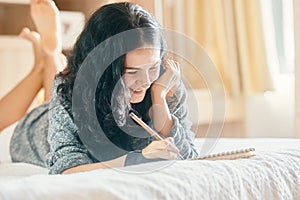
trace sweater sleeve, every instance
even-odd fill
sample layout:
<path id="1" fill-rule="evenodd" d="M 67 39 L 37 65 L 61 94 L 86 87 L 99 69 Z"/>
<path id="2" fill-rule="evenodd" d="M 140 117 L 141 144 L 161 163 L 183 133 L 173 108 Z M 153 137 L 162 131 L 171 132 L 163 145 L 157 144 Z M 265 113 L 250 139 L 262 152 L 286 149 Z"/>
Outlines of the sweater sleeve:
<path id="1" fill-rule="evenodd" d="M 195 135 L 191 130 L 191 127 L 192 123 L 188 120 L 187 116 L 188 114 L 188 110 L 186 102 L 186 90 L 183 84 L 182 82 L 177 90 L 168 100 L 168 104 L 174 124 L 170 132 L 170 137 L 173 137 L 174 139 L 175 144 L 178 148 L 181 154 L 185 159 L 197 157 L 199 153 L 196 147 L 193 143 L 193 142 Z"/>
<path id="2" fill-rule="evenodd" d="M 62 105 L 56 93 L 56 88 L 54 83 L 51 102 L 49 108 L 49 123 L 48 140 L 50 147 L 50 151 L 47 156 L 46 162 L 49 169 L 50 169 L 49 174 L 60 174 L 65 170 L 77 166 L 94 162 L 92 160 L 89 156 L 88 150 L 85 147 L 80 140 L 78 133 L 78 130 L 71 117 L 66 109 L 66 105 Z"/>
<path id="3" fill-rule="evenodd" d="M 123 165 L 127 166 L 140 164 L 145 163 L 151 162 L 155 162 L 165 160 L 163 159 L 158 158 L 154 159 L 148 159 L 143 156 L 141 152 L 141 150 L 136 150 L 134 151 L 128 152 L 127 157 L 126 155 L 125 164 Z"/>

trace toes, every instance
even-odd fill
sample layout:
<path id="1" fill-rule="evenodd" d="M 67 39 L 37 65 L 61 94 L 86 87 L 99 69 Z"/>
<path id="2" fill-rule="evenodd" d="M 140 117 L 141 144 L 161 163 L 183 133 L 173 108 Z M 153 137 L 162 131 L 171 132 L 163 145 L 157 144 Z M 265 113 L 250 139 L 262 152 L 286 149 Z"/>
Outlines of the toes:
<path id="1" fill-rule="evenodd" d="M 40 41 L 40 35 L 36 32 L 34 31 L 30 31 L 30 29 L 26 27 L 24 28 L 23 28 L 19 35 L 21 37 L 28 40 L 33 43 L 39 43 Z"/>
<path id="2" fill-rule="evenodd" d="M 25 27 L 21 30 L 21 31 L 19 35 L 20 37 L 24 38 L 28 37 L 27 36 L 30 32 L 29 28 Z"/>

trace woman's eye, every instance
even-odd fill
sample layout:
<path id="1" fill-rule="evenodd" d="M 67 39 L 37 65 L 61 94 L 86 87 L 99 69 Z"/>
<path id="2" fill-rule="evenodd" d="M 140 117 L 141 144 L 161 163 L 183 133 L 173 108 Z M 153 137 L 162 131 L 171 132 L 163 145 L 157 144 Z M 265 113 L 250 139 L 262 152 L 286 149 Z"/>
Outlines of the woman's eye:
<path id="1" fill-rule="evenodd" d="M 136 71 L 128 71 L 125 73 L 132 75 L 136 74 L 138 72 Z"/>
<path id="2" fill-rule="evenodd" d="M 154 71 L 158 69 L 158 66 L 154 66 L 149 69 L 152 71 Z"/>

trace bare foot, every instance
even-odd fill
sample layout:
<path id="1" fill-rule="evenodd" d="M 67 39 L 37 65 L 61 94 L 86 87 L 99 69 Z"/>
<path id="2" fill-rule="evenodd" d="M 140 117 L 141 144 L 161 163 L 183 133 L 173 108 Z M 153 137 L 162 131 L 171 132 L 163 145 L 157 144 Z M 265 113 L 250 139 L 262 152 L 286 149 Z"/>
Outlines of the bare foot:
<path id="1" fill-rule="evenodd" d="M 53 0 L 32 0 L 30 1 L 31 11 L 31 15 L 37 29 L 41 36 L 41 43 L 43 48 L 46 53 L 60 53 L 62 49 L 61 44 L 61 31 L 59 15 L 59 11 L 55 4 Z"/>
<path id="2" fill-rule="evenodd" d="M 33 47 L 34 55 L 34 69 L 43 70 L 44 62 L 44 54 L 43 50 L 41 46 L 40 38 L 40 34 L 34 31 L 32 31 L 28 28 L 27 27 L 23 28 L 19 35 L 21 37 L 31 42 Z"/>

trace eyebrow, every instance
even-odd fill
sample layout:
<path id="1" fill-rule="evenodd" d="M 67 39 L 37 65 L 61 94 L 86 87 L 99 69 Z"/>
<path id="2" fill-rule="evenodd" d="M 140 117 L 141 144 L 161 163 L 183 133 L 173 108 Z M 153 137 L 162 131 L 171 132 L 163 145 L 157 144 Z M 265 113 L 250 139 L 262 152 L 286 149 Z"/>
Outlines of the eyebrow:
<path id="1" fill-rule="evenodd" d="M 136 67 L 125 67 L 125 71 L 127 69 L 140 70 L 140 66 Z M 160 60 L 158 60 L 158 61 L 151 65 L 152 66 L 154 66 L 160 62 Z M 142 65 L 145 66 L 147 65 Z"/>

